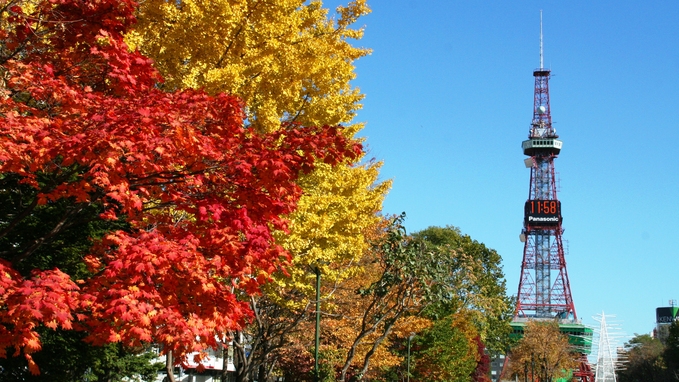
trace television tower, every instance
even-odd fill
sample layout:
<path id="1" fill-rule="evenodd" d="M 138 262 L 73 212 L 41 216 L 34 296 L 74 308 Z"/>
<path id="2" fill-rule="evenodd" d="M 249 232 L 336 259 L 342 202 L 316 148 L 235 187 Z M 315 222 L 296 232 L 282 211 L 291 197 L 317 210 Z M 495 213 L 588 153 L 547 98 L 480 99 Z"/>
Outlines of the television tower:
<path id="1" fill-rule="evenodd" d="M 533 110 L 533 117 L 529 130 L 528 139 L 522 142 L 523 153 L 528 156 L 523 163 L 530 169 L 530 177 L 528 198 L 524 206 L 524 218 L 523 227 L 520 237 L 524 245 L 516 307 L 512 324 L 514 338 L 522 337 L 527 320 L 558 321 L 561 332 L 568 335 L 570 344 L 575 347 L 580 355 L 578 368 L 572 371 L 572 376 L 583 382 L 593 382 L 594 375 L 586 357 L 591 351 L 593 330 L 579 322 L 573 300 L 567 271 L 562 238 L 563 231 L 562 224 L 561 203 L 558 198 L 556 173 L 554 161 L 560 153 L 563 145 L 552 124 L 549 88 L 550 70 L 544 68 L 543 55 L 542 18 L 541 12 L 540 29 L 540 67 L 532 72 L 535 79 Z"/>
<path id="2" fill-rule="evenodd" d="M 525 160 L 525 165 L 531 169 L 530 177 L 529 194 L 524 207 L 524 226 L 521 236 L 524 245 L 523 258 L 515 316 L 542 319 L 556 318 L 577 320 L 567 272 L 562 239 L 563 230 L 562 226 L 561 203 L 558 199 L 554 160 L 560 152 L 563 144 L 552 125 L 549 91 L 550 70 L 543 67 L 542 21 L 541 23 L 540 44 L 540 68 L 532 72 L 535 79 L 533 117 L 529 131 L 528 140 L 522 142 L 523 153 L 530 157 Z"/>

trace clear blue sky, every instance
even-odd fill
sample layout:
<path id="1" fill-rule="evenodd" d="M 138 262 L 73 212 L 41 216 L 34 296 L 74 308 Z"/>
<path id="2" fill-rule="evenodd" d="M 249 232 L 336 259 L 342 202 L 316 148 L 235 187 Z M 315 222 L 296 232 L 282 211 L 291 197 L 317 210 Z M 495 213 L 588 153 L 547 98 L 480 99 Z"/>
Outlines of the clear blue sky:
<path id="1" fill-rule="evenodd" d="M 373 49 L 372 55 L 358 61 L 356 84 L 367 97 L 356 120 L 366 122 L 364 131 L 370 156 L 383 161 L 382 178 L 395 181 L 383 207 L 386 213 L 407 212 L 406 228 L 412 232 L 431 226 L 453 225 L 502 255 L 509 294 L 516 294 L 523 248 L 519 238 L 529 183 L 529 170 L 524 167 L 521 142 L 527 138 L 532 112 L 534 78 L 531 72 L 539 66 L 539 18 L 543 9 L 545 66 L 553 70 L 550 85 L 552 119 L 564 146 L 555 163 L 559 174 L 569 277 L 578 316 L 586 324 L 597 325 L 592 316 L 602 312 L 613 315 L 628 335 L 648 333 L 654 328 L 656 307 L 667 306 L 669 299 L 679 299 L 677 280 L 679 273 L 679 18 L 679 1 L 461 1 L 371 0 L 372 13 L 358 21 L 365 26 L 365 37 L 355 44 Z M 324 1 L 330 9 L 347 1 Z"/>

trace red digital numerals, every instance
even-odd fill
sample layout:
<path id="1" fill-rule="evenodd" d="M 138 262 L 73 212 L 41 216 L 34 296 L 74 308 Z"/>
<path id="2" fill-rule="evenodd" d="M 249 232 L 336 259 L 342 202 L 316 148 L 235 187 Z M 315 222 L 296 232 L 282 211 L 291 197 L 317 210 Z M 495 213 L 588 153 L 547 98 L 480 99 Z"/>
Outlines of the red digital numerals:
<path id="1" fill-rule="evenodd" d="M 525 205 L 525 220 L 526 224 L 535 226 L 546 225 L 558 225 L 561 221 L 561 208 L 560 201 L 556 200 L 528 200 Z"/>

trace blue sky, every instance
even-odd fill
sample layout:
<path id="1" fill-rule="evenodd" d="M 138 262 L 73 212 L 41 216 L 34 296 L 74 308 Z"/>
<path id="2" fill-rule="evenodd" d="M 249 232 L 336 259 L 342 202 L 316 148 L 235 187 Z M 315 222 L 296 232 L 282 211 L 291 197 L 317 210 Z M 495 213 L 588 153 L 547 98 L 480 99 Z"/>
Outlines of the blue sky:
<path id="1" fill-rule="evenodd" d="M 679 269 L 679 4 L 676 0 L 644 2 L 626 1 L 445 1 L 369 0 L 373 12 L 358 22 L 365 26 L 365 37 L 355 44 L 373 49 L 372 55 L 357 61 L 357 79 L 353 82 L 367 96 L 356 120 L 364 122 L 369 156 L 385 162 L 380 175 L 395 182 L 384 204 L 385 213 L 407 212 L 406 227 L 412 232 L 431 226 L 454 226 L 501 254 L 509 294 L 516 294 L 523 249 L 519 236 L 522 227 L 523 205 L 528 196 L 529 170 L 524 167 L 521 142 L 527 138 L 532 112 L 534 79 L 531 72 L 539 66 L 539 19 L 543 10 L 544 64 L 553 71 L 550 86 L 552 118 L 564 147 L 555 164 L 559 176 L 567 266 L 578 317 L 586 324 L 597 325 L 592 316 L 601 313 L 612 314 L 628 335 L 648 333 L 654 328 L 656 307 L 667 306 L 670 299 L 679 299 L 676 279 Z M 323 3 L 332 8 L 347 1 L 332 0 Z"/>

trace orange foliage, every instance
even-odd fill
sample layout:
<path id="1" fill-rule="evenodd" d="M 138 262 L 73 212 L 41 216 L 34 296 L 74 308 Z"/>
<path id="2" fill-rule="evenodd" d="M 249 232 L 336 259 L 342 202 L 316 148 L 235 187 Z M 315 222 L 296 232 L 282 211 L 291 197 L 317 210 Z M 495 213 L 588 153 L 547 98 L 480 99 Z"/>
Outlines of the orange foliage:
<path id="1" fill-rule="evenodd" d="M 27 15 L 17 4 L 8 9 L 7 28 L 0 30 L 4 46 L 0 53 L 0 70 L 4 81 L 0 90 L 0 172 L 34 188 L 35 202 L 28 208 L 41 209 L 56 203 L 71 203 L 71 213 L 96 205 L 99 220 L 124 222 L 128 229 L 112 231 L 92 247 L 85 261 L 93 276 L 77 284 L 61 270 L 36 270 L 30 275 L 21 275 L 14 269 L 33 255 L 35 246 L 11 248 L 0 262 L 0 357 L 8 346 L 25 355 L 34 374 L 38 371 L 29 354 L 41 349 L 35 329 L 38 325 L 68 329 L 88 330 L 92 343 L 119 342 L 132 346 L 151 341 L 163 344 L 180 361 L 190 352 L 216 345 L 216 336 L 240 326 L 250 315 L 249 306 L 235 298 L 236 291 L 254 294 L 271 273 L 284 266 L 288 254 L 274 242 L 271 231 L 287 229 L 283 216 L 293 211 L 302 192 L 295 182 L 300 173 L 311 171 L 317 159 L 333 164 L 360 155 L 360 145 L 345 138 L 337 127 L 285 128 L 271 134 L 259 134 L 245 129 L 243 106 L 238 98 L 223 94 L 211 96 L 201 91 L 161 92 L 156 85 L 162 80 L 147 58 L 126 48 L 122 35 L 133 21 L 136 3 L 130 0 L 103 0 L 88 2 L 73 0 L 46 0 L 38 3 Z M 68 215 L 54 223 L 53 236 L 70 223 Z M 12 231 L 13 225 L 4 225 L 2 235 Z M 40 180 L 46 175 L 52 181 L 47 184 Z"/>

